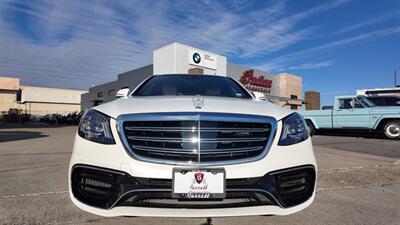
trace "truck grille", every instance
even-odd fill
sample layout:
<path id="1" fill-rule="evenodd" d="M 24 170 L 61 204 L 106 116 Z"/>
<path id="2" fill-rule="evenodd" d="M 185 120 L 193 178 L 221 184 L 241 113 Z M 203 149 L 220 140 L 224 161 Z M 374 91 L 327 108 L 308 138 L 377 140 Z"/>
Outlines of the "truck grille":
<path id="1" fill-rule="evenodd" d="M 267 147 L 272 140 L 272 137 L 275 132 L 276 121 L 270 117 L 266 117 L 247 115 L 215 113 L 181 113 L 167 114 L 161 113 L 159 114 L 144 114 L 128 115 L 123 118 L 118 118 L 120 131 L 123 141 L 130 153 L 139 158 L 146 161 L 180 164 L 196 164 L 200 163 L 217 164 L 221 162 L 231 161 L 233 162 L 253 160 L 260 158 L 266 154 Z"/>

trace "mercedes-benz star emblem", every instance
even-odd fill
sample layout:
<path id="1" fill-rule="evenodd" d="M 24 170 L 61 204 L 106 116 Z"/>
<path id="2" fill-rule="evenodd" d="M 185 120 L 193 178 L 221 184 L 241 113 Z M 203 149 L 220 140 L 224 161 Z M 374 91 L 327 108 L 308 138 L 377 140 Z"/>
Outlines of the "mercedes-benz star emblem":
<path id="1" fill-rule="evenodd" d="M 201 109 L 204 105 L 204 97 L 199 95 L 197 95 L 193 97 L 193 104 L 196 109 Z"/>
<path id="2" fill-rule="evenodd" d="M 194 62 L 197 64 L 199 64 L 201 61 L 201 57 L 199 53 L 194 53 L 192 57 Z"/>

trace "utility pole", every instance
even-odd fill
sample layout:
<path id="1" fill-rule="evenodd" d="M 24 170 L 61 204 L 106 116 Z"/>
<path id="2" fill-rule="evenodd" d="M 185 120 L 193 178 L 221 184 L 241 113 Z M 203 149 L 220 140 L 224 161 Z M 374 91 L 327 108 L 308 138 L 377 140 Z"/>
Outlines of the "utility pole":
<path id="1" fill-rule="evenodd" d="M 397 87 L 397 72 L 395 68 L 394 73 L 394 87 Z"/>

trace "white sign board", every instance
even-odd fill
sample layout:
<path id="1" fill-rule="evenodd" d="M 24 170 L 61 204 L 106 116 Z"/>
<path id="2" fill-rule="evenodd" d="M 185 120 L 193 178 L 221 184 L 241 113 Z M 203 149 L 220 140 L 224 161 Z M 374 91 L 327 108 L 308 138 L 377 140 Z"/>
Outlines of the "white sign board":
<path id="1" fill-rule="evenodd" d="M 195 65 L 197 66 L 215 70 L 217 70 L 217 57 L 216 55 L 201 51 L 193 49 L 190 49 L 189 51 L 189 55 L 188 57 L 190 66 L 191 65 Z"/>

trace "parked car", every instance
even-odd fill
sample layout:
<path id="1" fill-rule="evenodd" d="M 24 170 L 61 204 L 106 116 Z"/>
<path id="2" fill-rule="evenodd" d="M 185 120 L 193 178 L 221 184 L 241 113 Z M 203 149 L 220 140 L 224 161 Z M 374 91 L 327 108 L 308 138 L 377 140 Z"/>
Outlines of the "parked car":
<path id="1" fill-rule="evenodd" d="M 23 112 L 23 110 L 15 108 L 10 108 L 8 111 L 4 111 L 2 114 L 3 121 L 6 122 L 13 123 L 22 122 L 26 122 L 26 118 L 29 118 L 30 115 Z"/>
<path id="2" fill-rule="evenodd" d="M 50 121 L 51 120 L 52 120 L 53 115 L 51 114 L 47 114 L 45 115 L 39 119 L 39 122 L 44 122 L 49 123 Z"/>
<path id="3" fill-rule="evenodd" d="M 101 216 L 152 216 L 175 217 L 208 217 L 250 215 L 286 215 L 300 211 L 311 204 L 315 196 L 316 176 L 316 163 L 311 142 L 304 119 L 297 113 L 265 101 L 258 101 L 238 82 L 226 76 L 204 75 L 176 75 L 152 75 L 130 94 L 122 90 L 118 92 L 119 99 L 94 107 L 85 113 L 79 126 L 69 167 L 69 192 L 73 203 L 81 209 Z"/>
<path id="4" fill-rule="evenodd" d="M 45 122 L 51 124 L 63 124 L 74 125 L 78 125 L 81 118 L 83 114 L 83 112 L 72 112 L 74 113 L 69 113 L 69 114 L 65 116 L 60 114 L 48 114 L 38 119 L 39 122 Z"/>
<path id="5" fill-rule="evenodd" d="M 376 106 L 387 107 L 399 106 L 400 108 L 400 96 L 396 95 L 390 95 L 386 96 L 367 96 L 367 99 L 374 103 Z"/>
<path id="6" fill-rule="evenodd" d="M 40 122 L 41 120 L 44 116 L 37 115 L 33 115 L 31 118 L 31 121 L 34 122 Z"/>
<path id="7" fill-rule="evenodd" d="M 78 112 L 69 113 L 65 118 L 65 123 L 69 124 L 70 125 L 78 125 L 83 114 L 82 110 L 81 112 L 78 113 Z"/>
<path id="8" fill-rule="evenodd" d="M 301 113 L 304 117 L 307 123 L 310 134 L 314 134 L 316 130 L 325 129 L 335 129 L 353 131 L 363 130 L 379 132 L 383 134 L 388 138 L 393 139 L 400 139 L 400 107 L 378 107 L 364 96 L 336 96 L 334 102 L 334 108 L 331 110 L 315 110 L 301 111 Z"/>

